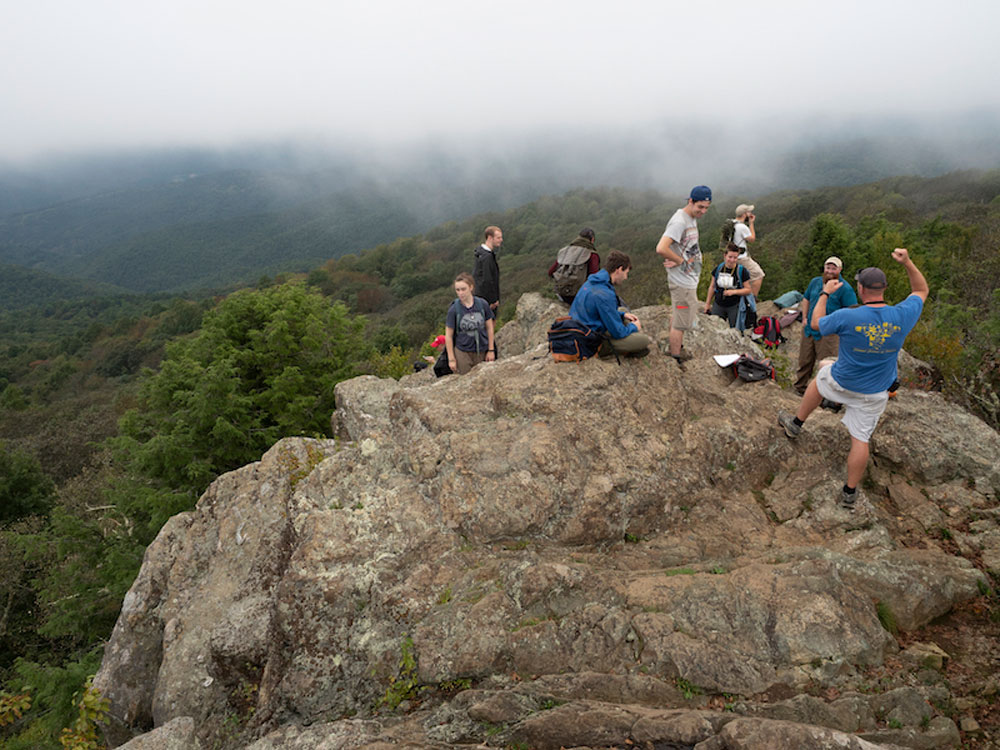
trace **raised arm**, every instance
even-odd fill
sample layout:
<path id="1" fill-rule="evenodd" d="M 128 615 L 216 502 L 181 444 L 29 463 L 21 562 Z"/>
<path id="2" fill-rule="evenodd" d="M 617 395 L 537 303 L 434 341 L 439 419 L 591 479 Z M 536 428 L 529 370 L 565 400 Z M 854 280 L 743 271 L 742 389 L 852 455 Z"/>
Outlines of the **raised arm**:
<path id="1" fill-rule="evenodd" d="M 911 293 L 921 297 L 922 301 L 926 302 L 929 292 L 929 287 L 924 276 L 909 257 L 907 248 L 895 248 L 892 253 L 893 259 L 902 264 L 906 270 L 911 288 Z"/>

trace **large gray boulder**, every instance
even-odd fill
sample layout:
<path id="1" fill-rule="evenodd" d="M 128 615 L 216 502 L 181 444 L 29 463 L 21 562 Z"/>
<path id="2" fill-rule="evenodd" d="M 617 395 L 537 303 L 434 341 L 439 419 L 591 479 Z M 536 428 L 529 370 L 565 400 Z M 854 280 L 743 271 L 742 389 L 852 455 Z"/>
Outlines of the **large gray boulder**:
<path id="1" fill-rule="evenodd" d="M 977 594 L 984 574 L 925 534 L 916 545 L 888 496 L 909 497 L 907 487 L 943 513 L 957 501 L 986 511 L 998 505 L 1000 436 L 934 394 L 904 393 L 891 404 L 874 442 L 868 509 L 850 517 L 835 505 L 849 439 L 835 416 L 817 412 L 795 444 L 775 425 L 777 410 L 794 408 L 798 399 L 772 382 L 744 384 L 716 365 L 709 355 L 758 350 L 719 319 L 704 318 L 685 344 L 696 357 L 682 369 L 664 354 L 670 310 L 654 307 L 637 311 L 657 345 L 647 358 L 556 364 L 539 347 L 540 321 L 552 311 L 541 306 L 524 336 L 525 353 L 480 366 L 464 377 L 357 378 L 337 386 L 336 440 L 283 439 L 255 463 L 217 479 L 192 511 L 171 519 L 149 549 L 107 648 L 95 685 L 112 703 L 111 744 L 189 716 L 203 746 L 272 748 L 393 746 L 444 747 L 503 739 L 532 747 L 609 746 L 623 735 L 704 748 L 763 747 L 779 735 L 795 746 L 838 746 L 839 732 L 869 729 L 864 706 L 852 708 L 856 727 L 839 705 L 797 716 L 791 728 L 750 715 L 759 693 L 850 686 L 899 649 L 887 626 L 913 630 Z M 727 723 L 736 714 L 677 715 L 696 696 L 743 696 L 747 724 Z M 927 728 L 904 726 L 916 738 Z"/>

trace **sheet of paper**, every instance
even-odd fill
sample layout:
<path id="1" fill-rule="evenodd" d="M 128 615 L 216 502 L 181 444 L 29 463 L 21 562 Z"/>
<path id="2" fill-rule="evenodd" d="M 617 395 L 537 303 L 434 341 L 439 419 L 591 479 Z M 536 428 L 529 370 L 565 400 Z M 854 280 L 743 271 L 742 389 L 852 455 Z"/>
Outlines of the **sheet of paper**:
<path id="1" fill-rule="evenodd" d="M 714 355 L 713 357 L 719 366 L 726 367 L 731 365 L 738 360 L 741 355 L 737 354 L 726 354 L 724 355 Z"/>

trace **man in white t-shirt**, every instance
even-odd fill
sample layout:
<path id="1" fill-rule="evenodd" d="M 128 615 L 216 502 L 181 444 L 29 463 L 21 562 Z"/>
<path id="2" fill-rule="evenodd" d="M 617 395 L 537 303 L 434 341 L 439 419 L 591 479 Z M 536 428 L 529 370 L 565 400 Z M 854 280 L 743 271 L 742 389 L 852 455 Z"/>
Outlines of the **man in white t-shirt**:
<path id="1" fill-rule="evenodd" d="M 760 266 L 748 253 L 747 244 L 756 241 L 754 205 L 740 204 L 736 209 L 735 222 L 733 228 L 734 232 L 732 242 L 740 248 L 741 253 L 738 258 L 739 263 L 745 267 L 750 274 L 751 290 L 755 298 L 757 297 L 765 274 Z"/>
<path id="2" fill-rule="evenodd" d="M 693 188 L 686 205 L 675 212 L 669 221 L 656 247 L 656 252 L 664 259 L 663 264 L 667 272 L 672 308 L 671 325 L 669 335 L 670 354 L 679 364 L 692 358 L 683 348 L 683 333 L 697 326 L 697 288 L 702 267 L 702 254 L 700 249 L 697 219 L 706 213 L 711 204 L 712 194 L 710 187 L 702 185 Z"/>

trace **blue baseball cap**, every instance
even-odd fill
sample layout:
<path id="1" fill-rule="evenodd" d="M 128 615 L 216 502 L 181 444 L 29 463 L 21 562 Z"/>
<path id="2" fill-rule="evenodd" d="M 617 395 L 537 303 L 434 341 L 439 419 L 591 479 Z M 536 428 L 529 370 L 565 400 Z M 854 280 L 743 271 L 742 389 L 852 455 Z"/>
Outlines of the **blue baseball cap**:
<path id="1" fill-rule="evenodd" d="M 704 201 L 712 201 L 712 190 L 707 186 L 701 185 L 692 188 L 689 199 L 695 202 Z"/>

